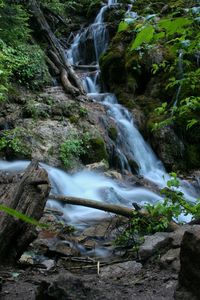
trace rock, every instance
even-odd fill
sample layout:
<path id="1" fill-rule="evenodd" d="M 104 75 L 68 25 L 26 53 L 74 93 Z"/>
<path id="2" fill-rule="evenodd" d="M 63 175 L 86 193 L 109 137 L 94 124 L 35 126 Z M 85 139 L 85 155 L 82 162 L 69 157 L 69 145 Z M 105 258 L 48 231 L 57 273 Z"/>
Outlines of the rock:
<path id="1" fill-rule="evenodd" d="M 79 250 L 70 242 L 66 241 L 60 241 L 54 245 L 49 248 L 50 253 L 51 252 L 56 252 L 54 253 L 62 255 L 67 256 L 79 256 L 80 254 Z"/>
<path id="2" fill-rule="evenodd" d="M 107 278 L 117 280 L 126 276 L 126 278 L 130 275 L 131 277 L 139 272 L 142 268 L 142 264 L 138 263 L 135 261 L 128 261 L 126 262 L 119 263 L 111 265 L 110 265 L 106 267 L 100 267 L 100 277 L 103 278 Z"/>
<path id="3" fill-rule="evenodd" d="M 29 254 L 28 253 L 24 253 L 20 258 L 19 261 L 20 263 L 25 264 L 33 265 L 34 263 L 33 257 Z"/>
<path id="4" fill-rule="evenodd" d="M 172 242 L 172 247 L 176 248 L 181 246 L 182 239 L 185 232 L 189 230 L 192 230 L 194 227 L 194 226 L 186 224 L 187 225 L 180 226 L 179 229 L 170 234 L 170 238 L 172 239 L 171 244 Z M 199 228 L 200 231 L 200 225 L 195 225 L 196 228 Z"/>
<path id="5" fill-rule="evenodd" d="M 55 267 L 55 261 L 51 259 L 47 260 L 45 260 L 42 262 L 42 266 L 43 265 L 46 267 L 47 271 Z"/>
<path id="6" fill-rule="evenodd" d="M 122 180 L 123 179 L 121 173 L 118 172 L 114 170 L 110 170 L 104 173 L 104 174 L 109 177 L 111 177 L 118 180 Z"/>
<path id="7" fill-rule="evenodd" d="M 171 126 L 167 126 L 157 130 L 153 131 L 153 135 L 152 144 L 157 153 L 159 157 L 164 163 L 165 165 L 169 170 L 174 169 L 184 169 L 185 167 L 185 160 L 183 159 L 185 155 L 185 148 L 183 143 L 179 137 L 177 136 L 175 132 Z"/>
<path id="8" fill-rule="evenodd" d="M 175 297 L 176 300 L 183 299 L 199 299 L 200 291 L 200 284 L 199 286 L 200 278 L 200 227 L 194 225 L 192 229 L 185 231 L 181 245 L 180 259 L 181 267 L 179 274 L 179 285 L 176 290 Z M 189 297 L 191 298 L 186 298 Z"/>
<path id="9" fill-rule="evenodd" d="M 100 224 L 98 224 L 94 226 L 90 227 L 85 230 L 84 231 L 82 235 L 87 237 L 101 239 L 105 238 L 105 237 L 108 233 L 109 228 L 110 224 L 110 221 L 105 221 Z"/>
<path id="10" fill-rule="evenodd" d="M 86 168 L 90 171 L 95 171 L 93 170 L 97 171 L 101 171 L 104 172 L 108 170 L 109 167 L 107 161 L 103 160 L 102 161 L 91 164 L 86 165 Z"/>
<path id="11" fill-rule="evenodd" d="M 166 270 L 169 267 L 176 271 L 179 271 L 180 269 L 180 261 L 179 257 L 180 253 L 180 248 L 176 248 L 178 249 L 171 249 L 161 257 L 160 261 L 161 267 L 165 268 Z"/>
<path id="12" fill-rule="evenodd" d="M 39 286 L 37 291 L 35 297 L 36 300 L 48 299 L 54 299 L 65 300 L 70 299 L 87 300 L 91 300 L 95 299 L 94 295 L 92 295 L 91 290 L 85 286 L 85 285 L 79 277 L 75 276 L 68 272 L 65 272 L 62 276 L 58 276 L 53 282 L 48 281 L 48 278 L 46 281 L 42 281 Z"/>
<path id="13" fill-rule="evenodd" d="M 146 260 L 147 259 L 151 256 L 153 255 L 159 250 L 167 246 L 167 243 L 168 245 L 170 241 L 170 237 L 169 233 L 159 232 L 153 235 L 147 236 L 145 236 L 145 242 L 140 246 L 139 251 L 139 255 L 142 260 Z"/>

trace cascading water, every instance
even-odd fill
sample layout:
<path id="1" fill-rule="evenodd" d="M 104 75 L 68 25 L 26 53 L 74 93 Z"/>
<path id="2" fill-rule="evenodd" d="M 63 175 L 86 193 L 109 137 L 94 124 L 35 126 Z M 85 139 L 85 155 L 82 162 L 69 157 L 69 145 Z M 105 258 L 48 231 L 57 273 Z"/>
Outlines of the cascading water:
<path id="1" fill-rule="evenodd" d="M 83 83 L 89 96 L 106 106 L 108 115 L 113 118 L 118 129 L 118 137 L 116 146 L 118 155 L 120 156 L 121 166 L 129 171 L 131 170 L 128 161 L 132 160 L 136 162 L 138 166 L 138 173 L 149 180 L 155 183 L 160 187 L 164 187 L 167 181 L 170 177 L 166 172 L 162 163 L 156 156 L 150 146 L 145 141 L 136 126 L 133 117 L 126 108 L 119 104 L 114 94 L 106 93 L 99 93 L 100 90 L 98 80 L 100 71 L 97 67 L 95 78 L 94 74 L 88 74 L 83 78 Z M 96 55 L 96 64 L 98 67 L 98 56 L 105 51 L 108 43 L 107 36 L 109 36 L 105 33 L 106 25 L 104 22 L 104 16 L 107 9 L 112 5 L 117 3 L 117 1 L 112 1 L 108 0 L 108 4 L 102 7 L 93 24 L 89 27 L 92 33 L 95 48 L 97 44 L 105 46 L 102 48 L 98 46 L 98 55 Z M 195 194 L 194 189 L 186 187 L 183 182 L 181 189 L 186 195 L 189 200 L 194 201 L 194 196 Z M 70 60 L 71 50 L 76 44 L 76 38 L 69 49 L 68 54 Z M 182 55 L 181 51 L 179 58 L 179 67 L 180 71 L 184 71 L 181 64 Z M 132 17 L 137 18 L 137 14 L 133 12 Z M 130 15 L 130 8 L 126 13 Z M 94 33 L 97 28 L 98 34 Z M 78 61 L 74 61 L 75 64 L 78 64 Z M 87 32 L 88 28 L 84 31 Z M 99 53 L 100 48 L 101 52 Z"/>

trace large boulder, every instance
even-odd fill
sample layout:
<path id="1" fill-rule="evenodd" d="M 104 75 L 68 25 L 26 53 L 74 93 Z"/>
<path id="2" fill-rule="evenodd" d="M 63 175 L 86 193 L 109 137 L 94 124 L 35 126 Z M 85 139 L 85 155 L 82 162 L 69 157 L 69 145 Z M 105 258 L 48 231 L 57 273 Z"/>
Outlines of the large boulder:
<path id="1" fill-rule="evenodd" d="M 200 284 L 199 286 L 200 280 L 200 226 L 196 225 L 198 226 L 193 226 L 193 228 L 185 232 L 181 245 L 181 249 L 180 256 L 181 267 L 179 275 L 179 284 L 176 291 L 175 296 L 176 300 L 182 299 L 180 300 L 193 299 L 199 299 L 200 291 Z"/>

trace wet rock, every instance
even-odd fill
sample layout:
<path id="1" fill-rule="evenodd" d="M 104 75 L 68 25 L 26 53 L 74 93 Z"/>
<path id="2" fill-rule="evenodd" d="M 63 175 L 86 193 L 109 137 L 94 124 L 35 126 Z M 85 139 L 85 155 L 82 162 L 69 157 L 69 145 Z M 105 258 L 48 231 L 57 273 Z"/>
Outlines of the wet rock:
<path id="1" fill-rule="evenodd" d="M 159 232 L 153 235 L 147 236 L 145 236 L 145 239 L 144 244 L 141 245 L 139 249 L 139 255 L 142 260 L 146 260 L 147 259 L 153 255 L 161 249 L 165 247 L 169 244 L 170 240 L 170 236 L 169 233 Z"/>
<path id="2" fill-rule="evenodd" d="M 141 270 L 142 266 L 142 264 L 138 263 L 135 261 L 126 261 L 128 262 L 124 262 L 115 264 L 100 268 L 100 277 L 103 278 L 111 278 L 115 280 L 117 280 L 126 276 L 126 279 L 128 276 L 132 276 L 136 274 Z"/>
<path id="3" fill-rule="evenodd" d="M 179 271 L 180 269 L 180 261 L 179 257 L 180 253 L 180 248 L 176 248 L 178 249 L 171 249 L 161 257 L 160 261 L 161 267 L 165 268 L 166 269 L 170 267 L 171 268 L 175 271 Z"/>
<path id="4" fill-rule="evenodd" d="M 70 242 L 66 241 L 59 241 L 59 242 L 49 248 L 49 252 L 52 252 L 56 254 L 67 256 L 79 256 L 80 254 L 80 253 L 77 247 Z"/>
<path id="5" fill-rule="evenodd" d="M 183 299 L 199 299 L 200 291 L 200 284 L 199 286 L 200 278 L 200 230 L 199 226 L 193 226 L 193 228 L 185 232 L 183 238 L 181 245 L 181 249 L 180 256 L 181 267 L 179 275 L 179 285 L 176 292 L 175 297 L 176 300 Z M 188 298 L 186 297 L 191 296 Z"/>
<path id="6" fill-rule="evenodd" d="M 185 155 L 185 148 L 183 143 L 179 137 L 177 136 L 172 127 L 168 126 L 167 126 L 153 132 L 153 137 L 152 142 L 153 146 L 157 153 L 159 157 L 164 163 L 166 167 L 168 170 L 175 169 L 184 169 L 185 167 L 185 160 L 183 159 Z"/>
<path id="7" fill-rule="evenodd" d="M 122 180 L 122 174 L 118 172 L 113 170 L 110 170 L 104 173 L 104 174 L 109 177 L 119 180 Z"/>
<path id="8" fill-rule="evenodd" d="M 94 170 L 98 171 L 102 171 L 103 172 L 107 171 L 109 167 L 107 161 L 103 160 L 102 161 L 91 164 L 86 165 L 86 168 L 90 171 L 94 171 Z"/>

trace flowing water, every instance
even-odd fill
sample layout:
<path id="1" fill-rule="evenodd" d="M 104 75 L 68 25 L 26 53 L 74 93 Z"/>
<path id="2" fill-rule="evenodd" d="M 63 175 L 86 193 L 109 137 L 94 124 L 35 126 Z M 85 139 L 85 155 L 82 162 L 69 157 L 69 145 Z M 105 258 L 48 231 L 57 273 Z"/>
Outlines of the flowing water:
<path id="1" fill-rule="evenodd" d="M 135 161 L 138 167 L 138 174 L 146 178 L 161 187 L 165 186 L 169 176 L 166 172 L 162 163 L 156 156 L 150 146 L 147 144 L 137 128 L 133 117 L 126 108 L 119 104 L 114 94 L 108 93 L 102 90 L 99 81 L 99 73 L 98 60 L 101 53 L 105 51 L 108 45 L 109 37 L 104 19 L 105 13 L 112 5 L 116 5 L 117 1 L 109 0 L 107 5 L 104 5 L 100 10 L 93 24 L 76 35 L 70 48 L 66 53 L 70 63 L 77 66 L 81 64 L 85 65 L 89 62 L 86 57 L 87 51 L 83 51 L 85 45 L 92 37 L 94 55 L 90 62 L 93 65 L 97 65 L 96 71 L 83 74 L 83 83 L 88 95 L 106 107 L 108 117 L 113 119 L 118 130 L 118 136 L 116 144 L 116 149 L 121 165 L 122 171 L 132 171 L 128 161 Z M 113 180 L 98 173 L 86 171 L 86 170 L 70 175 L 61 170 L 42 164 L 41 164 L 48 172 L 50 179 L 53 193 L 91 199 L 124 205 L 131 206 L 133 201 L 142 204 L 149 202 L 161 201 L 162 197 L 144 188 L 138 188 L 117 183 Z M 62 210 L 67 220 L 74 224 L 79 224 L 82 220 L 104 216 L 104 213 L 88 208 L 63 205 L 53 200 L 49 200 L 48 205 L 56 207 Z M 19 171 L 25 169 L 28 163 L 24 161 L 18 162 L 10 162 L 0 161 L 0 170 Z M 185 193 L 187 198 L 194 202 L 195 190 L 187 183 L 182 182 L 181 190 Z"/>

